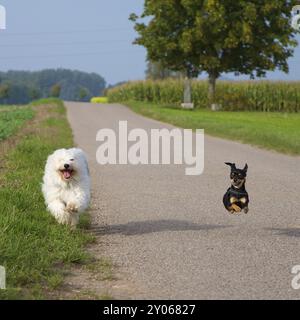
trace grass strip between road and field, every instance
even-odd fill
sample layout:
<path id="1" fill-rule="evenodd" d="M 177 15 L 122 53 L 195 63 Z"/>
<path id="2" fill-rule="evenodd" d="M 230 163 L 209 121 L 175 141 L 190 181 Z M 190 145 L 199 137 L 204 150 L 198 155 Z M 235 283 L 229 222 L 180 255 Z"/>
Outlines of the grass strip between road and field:
<path id="1" fill-rule="evenodd" d="M 43 100 L 33 104 L 26 109 L 21 109 L 15 114 L 19 115 L 27 110 L 31 110 L 26 117 L 30 120 L 32 112 L 36 116 L 18 133 L 17 144 L 6 154 L 1 156 L 4 164 L 0 169 L 0 264 L 6 268 L 7 278 L 7 290 L 0 290 L 0 299 L 7 299 L 32 298 L 36 299 L 49 297 L 51 291 L 57 288 L 62 284 L 65 267 L 74 263 L 80 264 L 89 261 L 90 257 L 85 250 L 85 245 L 94 240 L 91 236 L 81 230 L 71 231 L 69 227 L 58 225 L 52 216 L 46 211 L 43 197 L 41 191 L 41 183 L 47 156 L 57 149 L 73 146 L 72 132 L 66 118 L 66 113 L 63 103 L 58 100 Z M 19 123 L 12 132 L 17 128 L 21 126 Z"/>
<path id="2" fill-rule="evenodd" d="M 205 133 L 210 135 L 257 146 L 263 148 L 293 155 L 300 155 L 300 113 L 246 112 L 230 112 L 226 111 L 214 112 L 206 109 L 186 110 L 150 103 L 134 101 L 122 102 L 136 112 L 144 116 L 148 117 L 180 127 L 190 129 L 205 129 Z"/>

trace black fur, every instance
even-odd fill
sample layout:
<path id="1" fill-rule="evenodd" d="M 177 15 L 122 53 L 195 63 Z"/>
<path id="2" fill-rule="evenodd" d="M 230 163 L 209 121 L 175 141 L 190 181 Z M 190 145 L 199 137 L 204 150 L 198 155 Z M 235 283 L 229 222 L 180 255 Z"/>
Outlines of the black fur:
<path id="1" fill-rule="evenodd" d="M 248 212 L 249 196 L 246 190 L 245 185 L 248 167 L 247 163 L 243 169 L 238 169 L 234 163 L 225 163 L 225 164 L 231 166 L 230 178 L 232 181 L 231 187 L 228 189 L 223 198 L 223 203 L 225 207 L 229 212 L 233 213 L 237 213 L 243 210 L 246 214 Z M 230 202 L 232 198 L 236 198 L 234 202 Z M 244 202 L 240 201 L 244 199 Z"/>

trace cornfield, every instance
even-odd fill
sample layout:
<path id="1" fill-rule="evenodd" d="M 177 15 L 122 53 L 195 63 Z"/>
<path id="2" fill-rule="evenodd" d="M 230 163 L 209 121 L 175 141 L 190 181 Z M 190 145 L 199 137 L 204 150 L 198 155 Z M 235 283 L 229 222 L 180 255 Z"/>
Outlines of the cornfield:
<path id="1" fill-rule="evenodd" d="M 221 105 L 223 111 L 253 111 L 276 112 L 300 112 L 300 82 L 250 81 L 241 81 L 237 82 L 231 81 L 218 81 L 217 85 L 216 102 Z M 176 106 L 180 107 L 183 97 L 183 80 L 171 80 L 153 81 L 149 80 L 145 81 L 129 82 L 121 86 L 116 87 L 108 91 L 108 98 L 110 102 L 122 102 L 132 100 L 150 102 L 167 106 Z M 192 91 L 193 101 L 196 108 L 206 108 L 209 106 L 208 95 L 208 85 L 207 81 L 200 81 L 196 80 L 192 82 Z"/>

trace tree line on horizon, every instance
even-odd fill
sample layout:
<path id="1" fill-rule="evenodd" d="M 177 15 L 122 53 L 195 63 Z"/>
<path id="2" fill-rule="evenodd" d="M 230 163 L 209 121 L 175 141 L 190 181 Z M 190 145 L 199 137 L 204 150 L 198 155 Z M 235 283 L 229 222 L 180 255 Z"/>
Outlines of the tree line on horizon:
<path id="1" fill-rule="evenodd" d="M 89 73 L 80 71 L 64 69 L 47 69 L 40 71 L 16 71 L 0 72 L 0 104 L 26 104 L 34 100 L 42 98 L 53 97 L 60 98 L 64 100 L 79 101 L 88 101 L 94 96 L 102 95 L 106 86 L 106 82 L 103 77 L 95 73 Z"/>

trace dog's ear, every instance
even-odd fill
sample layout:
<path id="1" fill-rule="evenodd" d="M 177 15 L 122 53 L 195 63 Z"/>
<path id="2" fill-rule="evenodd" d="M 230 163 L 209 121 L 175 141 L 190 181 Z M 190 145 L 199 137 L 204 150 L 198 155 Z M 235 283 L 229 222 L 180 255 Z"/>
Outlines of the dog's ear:
<path id="1" fill-rule="evenodd" d="M 247 172 L 248 168 L 248 164 L 246 163 L 244 168 L 243 171 L 246 172 Z"/>
<path id="2" fill-rule="evenodd" d="M 233 169 L 236 169 L 235 163 L 233 163 L 225 162 L 225 164 L 229 166 Z"/>

